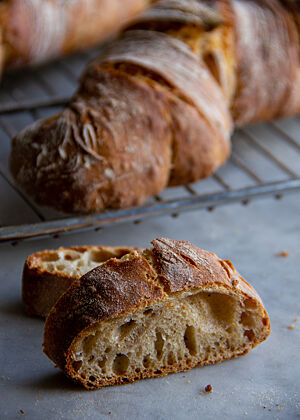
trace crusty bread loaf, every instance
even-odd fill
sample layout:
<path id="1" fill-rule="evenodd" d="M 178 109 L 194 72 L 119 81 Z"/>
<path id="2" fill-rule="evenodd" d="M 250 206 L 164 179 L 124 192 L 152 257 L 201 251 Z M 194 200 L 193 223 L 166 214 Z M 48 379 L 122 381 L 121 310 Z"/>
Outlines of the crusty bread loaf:
<path id="1" fill-rule="evenodd" d="M 300 12 L 288 2 L 277 0 L 212 0 L 205 2 L 194 0 L 161 0 L 127 28 L 121 37 L 107 46 L 106 50 L 88 67 L 82 77 L 79 88 L 68 108 L 51 118 L 37 122 L 23 131 L 13 140 L 10 165 L 15 181 L 39 203 L 69 212 L 92 212 L 138 205 L 168 186 L 184 185 L 209 176 L 226 161 L 230 153 L 230 137 L 233 127 L 232 118 L 237 125 L 300 113 L 300 65 L 299 20 Z"/>
<path id="2" fill-rule="evenodd" d="M 61 295 L 66 291 L 75 280 L 80 278 L 83 274 L 100 265 L 111 258 L 120 258 L 134 250 L 134 248 L 108 247 L 93 246 L 79 246 L 81 247 L 61 248 L 54 250 L 46 250 L 32 254 L 26 260 L 23 271 L 22 286 L 22 298 L 26 312 L 30 315 L 45 317 Z"/>
<path id="3" fill-rule="evenodd" d="M 206 364 L 213 363 L 243 355 L 268 337 L 270 330 L 269 318 L 257 293 L 234 269 L 231 262 L 218 259 L 215 254 L 199 249 L 188 242 L 165 239 L 157 239 L 152 242 L 153 248 L 142 252 L 134 251 L 120 258 L 111 259 L 84 275 L 80 280 L 76 280 L 52 309 L 46 321 L 44 335 L 44 353 L 72 379 L 91 389 L 109 385 L 122 384 L 149 377 L 160 376 Z"/>
<path id="4" fill-rule="evenodd" d="M 152 0 L 70 0 L 66 1 L 56 0 L 2 0 L 0 6 L 0 38 L 2 31 L 3 36 L 4 62 L 5 68 L 12 68 L 41 62 L 48 59 L 93 46 L 120 30 L 123 25 L 127 23 L 150 4 Z"/>

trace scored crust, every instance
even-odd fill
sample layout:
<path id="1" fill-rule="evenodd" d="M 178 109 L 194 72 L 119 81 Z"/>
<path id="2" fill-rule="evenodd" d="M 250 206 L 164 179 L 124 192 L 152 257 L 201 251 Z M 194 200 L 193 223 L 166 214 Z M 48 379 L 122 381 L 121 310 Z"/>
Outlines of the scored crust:
<path id="1" fill-rule="evenodd" d="M 175 241 L 167 239 L 157 239 L 152 242 L 153 248 L 142 253 L 134 251 L 120 259 L 111 259 L 99 267 L 90 271 L 79 280 L 75 281 L 65 294 L 61 297 L 51 311 L 46 321 L 43 348 L 48 357 L 58 365 L 69 377 L 90 389 L 110 385 L 133 382 L 141 378 L 159 376 L 172 372 L 188 369 L 196 365 L 217 362 L 244 354 L 268 337 L 270 330 L 270 322 L 261 300 L 255 291 L 234 269 L 230 261 L 221 261 L 215 254 L 200 249 L 185 241 Z M 83 360 L 77 360 L 79 344 L 93 337 L 99 337 L 96 329 L 106 325 L 110 330 L 118 320 L 141 316 L 141 310 L 145 313 L 161 305 L 165 308 L 172 306 L 176 300 L 202 292 L 207 295 L 218 293 L 230 296 L 240 300 L 242 304 L 256 310 L 260 325 L 259 333 L 249 332 L 249 344 L 234 351 L 228 352 L 224 355 L 217 353 L 213 359 L 193 360 L 188 359 L 177 363 L 172 363 L 158 370 L 145 369 L 134 375 L 127 376 L 123 373 L 113 377 L 96 378 L 94 373 L 91 379 L 81 376 L 78 372 L 78 366 Z"/>
<path id="2" fill-rule="evenodd" d="M 90 270 L 100 265 L 112 257 L 119 258 L 138 248 L 131 248 L 91 246 L 79 246 L 81 247 L 60 248 L 56 250 L 46 250 L 32 254 L 27 259 L 24 265 L 22 281 L 22 299 L 27 314 L 43 317 L 47 316 L 50 310 L 59 298 L 70 286 L 74 281 Z"/>

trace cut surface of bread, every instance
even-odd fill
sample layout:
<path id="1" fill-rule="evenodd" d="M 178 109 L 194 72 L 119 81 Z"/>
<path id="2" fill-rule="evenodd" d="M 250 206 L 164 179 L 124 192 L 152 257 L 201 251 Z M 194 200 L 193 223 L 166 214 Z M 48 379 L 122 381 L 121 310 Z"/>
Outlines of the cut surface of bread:
<path id="1" fill-rule="evenodd" d="M 114 258 L 87 273 L 73 284 L 52 309 L 46 321 L 44 337 L 44 352 L 72 379 L 91 389 L 131 382 L 144 378 L 154 377 L 189 369 L 195 366 L 219 362 L 248 353 L 251 349 L 266 339 L 270 332 L 269 318 L 257 293 L 240 276 L 229 261 L 222 261 L 214 254 L 199 249 L 188 242 L 158 239 L 152 242 L 154 248 L 143 251 L 134 251 L 118 259 Z"/>
<path id="2" fill-rule="evenodd" d="M 113 257 L 118 258 L 131 252 L 134 248 L 130 248 L 91 246 L 82 246 L 80 247 L 60 248 L 56 250 L 46 250 L 32 254 L 27 259 L 24 265 L 22 283 L 22 297 L 26 312 L 31 315 L 42 316 L 46 316 L 59 297 L 63 294 L 74 281 L 79 278 L 87 272 Z"/>

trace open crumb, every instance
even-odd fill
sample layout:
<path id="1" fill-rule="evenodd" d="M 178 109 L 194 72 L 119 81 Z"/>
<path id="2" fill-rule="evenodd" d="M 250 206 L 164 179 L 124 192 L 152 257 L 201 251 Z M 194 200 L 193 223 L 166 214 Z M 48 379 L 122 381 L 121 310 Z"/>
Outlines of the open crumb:
<path id="1" fill-rule="evenodd" d="M 289 256 L 289 252 L 286 251 L 282 251 L 278 253 L 277 252 L 276 256 L 279 257 L 285 258 Z"/>
<path id="2" fill-rule="evenodd" d="M 205 388 L 205 392 L 207 393 L 211 393 L 213 390 L 213 388 L 211 384 L 208 384 Z"/>

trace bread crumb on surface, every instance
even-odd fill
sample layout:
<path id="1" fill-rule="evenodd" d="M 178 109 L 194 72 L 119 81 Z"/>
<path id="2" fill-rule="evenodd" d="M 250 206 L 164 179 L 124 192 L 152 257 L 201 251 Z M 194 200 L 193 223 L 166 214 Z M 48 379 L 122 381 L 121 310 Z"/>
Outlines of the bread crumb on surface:
<path id="1" fill-rule="evenodd" d="M 190 384 L 191 381 L 189 380 L 188 379 L 186 383 L 189 384 Z"/>
<path id="2" fill-rule="evenodd" d="M 23 416 L 25 414 L 23 410 L 19 410 L 19 411 Z"/>
<path id="3" fill-rule="evenodd" d="M 291 324 L 291 326 L 290 324 L 288 328 L 291 330 L 295 329 L 295 325 L 293 324 Z"/>
<path id="4" fill-rule="evenodd" d="M 295 317 L 293 321 L 296 323 L 296 321 L 297 323 L 299 319 L 297 318 L 299 317 Z"/>
<path id="5" fill-rule="evenodd" d="M 282 251 L 278 253 L 277 252 L 276 256 L 279 257 L 285 258 L 289 256 L 289 252 L 286 251 Z"/>
<path id="6" fill-rule="evenodd" d="M 207 393 L 211 393 L 213 390 L 213 388 L 211 384 L 208 384 L 205 388 L 205 392 Z"/>

